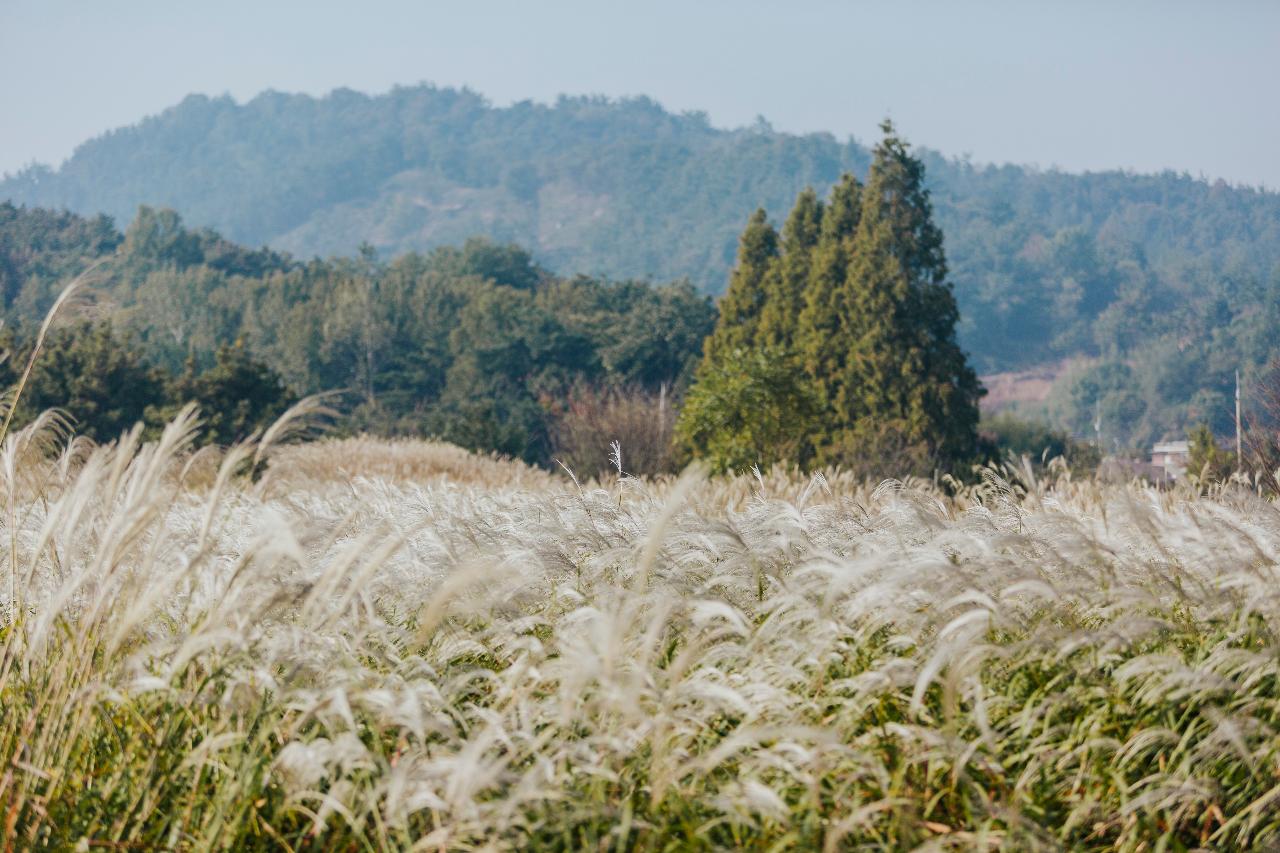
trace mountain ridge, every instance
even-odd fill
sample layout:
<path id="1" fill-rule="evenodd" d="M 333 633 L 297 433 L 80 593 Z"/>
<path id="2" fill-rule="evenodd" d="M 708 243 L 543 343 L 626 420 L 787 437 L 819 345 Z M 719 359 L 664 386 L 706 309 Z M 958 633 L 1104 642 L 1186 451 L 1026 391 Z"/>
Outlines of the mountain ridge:
<path id="1" fill-rule="evenodd" d="M 87 141 L 59 168 L 33 167 L 0 181 L 0 197 L 21 204 L 111 215 L 123 226 L 141 204 L 175 208 L 192 227 L 212 227 L 237 243 L 280 248 L 300 257 L 350 254 L 367 242 L 384 257 L 461 243 L 475 235 L 526 246 L 548 269 L 620 279 L 689 279 L 705 292 L 718 293 L 725 284 L 743 222 L 758 205 L 779 225 L 801 187 L 824 191 L 846 170 L 865 175 L 869 151 L 854 138 L 777 132 L 765 123 L 734 129 L 716 128 L 703 113 L 672 113 L 649 98 L 560 97 L 553 103 L 520 102 L 496 108 L 476 92 L 423 85 L 372 95 L 339 89 L 322 98 L 269 91 L 241 104 L 228 96 L 193 95 L 159 114 Z M 1132 365 L 1151 347 L 1176 352 L 1225 346 L 1210 333 L 1265 307 L 1256 302 L 1280 267 L 1280 193 L 1199 179 L 1184 173 L 1070 172 L 1013 165 L 983 165 L 921 149 L 961 314 L 960 338 L 982 374 L 1017 371 L 1071 359 Z M 1194 381 L 1224 394 L 1218 373 Z M 1142 392 L 1153 401 L 1161 395 L 1154 387 Z"/>

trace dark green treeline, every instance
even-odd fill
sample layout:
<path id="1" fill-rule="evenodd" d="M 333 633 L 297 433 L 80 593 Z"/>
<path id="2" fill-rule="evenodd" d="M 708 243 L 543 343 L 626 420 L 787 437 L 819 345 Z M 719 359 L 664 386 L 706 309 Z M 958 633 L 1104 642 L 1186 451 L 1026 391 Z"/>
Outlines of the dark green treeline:
<path id="1" fill-rule="evenodd" d="M 225 443 L 260 425 L 299 395 L 339 390 L 340 430 L 440 437 L 474 450 L 496 451 L 544 465 L 553 465 L 552 431 L 566 399 L 582 399 L 575 389 L 621 389 L 638 396 L 675 393 L 693 372 L 702 342 L 714 323 L 715 306 L 685 282 L 660 285 L 552 275 L 519 247 L 481 240 L 383 262 L 367 249 L 355 257 L 301 262 L 270 250 L 246 250 L 208 230 L 188 230 L 173 211 L 143 208 L 123 235 L 108 220 L 0 204 L 0 278 L 10 357 L 3 367 L 16 379 L 38 323 L 68 280 L 95 261 L 106 258 L 86 288 L 75 318 L 52 337 L 38 364 L 21 413 L 29 418 L 46 406 L 59 406 L 74 420 L 79 433 L 106 440 L 139 420 L 155 427 L 182 402 L 195 399 L 206 411 L 206 439 Z"/>

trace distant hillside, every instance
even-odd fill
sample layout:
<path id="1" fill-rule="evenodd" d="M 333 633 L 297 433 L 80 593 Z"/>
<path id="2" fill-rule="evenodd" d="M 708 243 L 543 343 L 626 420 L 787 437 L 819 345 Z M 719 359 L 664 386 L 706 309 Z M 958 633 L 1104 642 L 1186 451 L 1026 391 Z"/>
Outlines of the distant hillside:
<path id="1" fill-rule="evenodd" d="M 867 149 L 823 134 L 795 136 L 775 132 L 765 125 L 735 130 L 715 129 L 699 114 L 674 115 L 648 99 L 563 98 L 551 107 L 528 102 L 497 109 L 472 92 L 421 86 L 372 97 L 341 89 L 324 98 L 266 93 L 241 106 L 229 98 L 190 97 L 162 114 L 86 142 L 60 170 L 35 167 L 0 182 L 0 199 L 131 220 L 139 204 L 173 207 L 192 225 L 213 227 L 237 243 L 271 246 L 300 256 L 349 254 L 367 240 L 385 256 L 459 243 L 475 234 L 528 246 L 548 268 L 619 277 L 688 278 L 707 293 L 722 291 L 742 223 L 758 204 L 780 220 L 800 188 L 809 183 L 824 192 L 842 170 L 866 171 Z M 925 153 L 963 320 L 961 338 L 982 372 L 1020 369 L 1079 355 L 1101 355 L 1110 342 L 1097 329 L 1137 290 L 1168 326 L 1186 301 L 1198 299 L 1224 279 L 1267 278 L 1280 261 L 1280 195 L 1172 174 L 1135 175 L 1118 172 L 1074 175 L 1009 166 L 982 167 Z"/>

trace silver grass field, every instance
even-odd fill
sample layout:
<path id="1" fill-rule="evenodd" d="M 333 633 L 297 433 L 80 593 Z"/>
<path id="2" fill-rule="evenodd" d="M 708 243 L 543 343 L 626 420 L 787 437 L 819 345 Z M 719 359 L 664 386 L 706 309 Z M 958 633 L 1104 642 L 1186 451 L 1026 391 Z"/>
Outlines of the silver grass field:
<path id="1" fill-rule="evenodd" d="M 190 449 L 196 414 L 187 412 L 150 444 L 134 434 L 101 448 L 66 439 L 52 415 L 5 438 L 0 457 L 0 604 L 0 834 L 5 849 L 823 849 L 1263 849 L 1280 845 L 1280 510 L 1239 482 L 1209 492 L 1072 480 L 1065 471 L 987 470 L 978 485 L 857 481 L 839 472 L 645 480 L 624 476 L 588 483 L 428 442 L 353 439 L 277 444 L 278 434 L 219 453 Z"/>

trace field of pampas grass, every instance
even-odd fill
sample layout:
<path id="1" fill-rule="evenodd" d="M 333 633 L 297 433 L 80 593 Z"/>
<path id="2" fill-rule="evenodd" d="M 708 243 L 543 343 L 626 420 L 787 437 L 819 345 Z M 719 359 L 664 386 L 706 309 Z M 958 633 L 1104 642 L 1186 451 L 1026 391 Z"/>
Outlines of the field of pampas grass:
<path id="1" fill-rule="evenodd" d="M 0 834 L 5 849 L 289 850 L 658 849 L 1263 849 L 1280 845 L 1280 510 L 1239 485 L 1202 495 L 991 470 L 973 487 L 788 475 L 581 482 L 437 444 L 352 439 L 286 446 L 274 455 L 251 443 L 217 457 L 191 451 L 189 413 L 149 445 L 132 435 L 110 446 L 66 445 L 48 419 L 6 437 L 0 455 Z"/>

